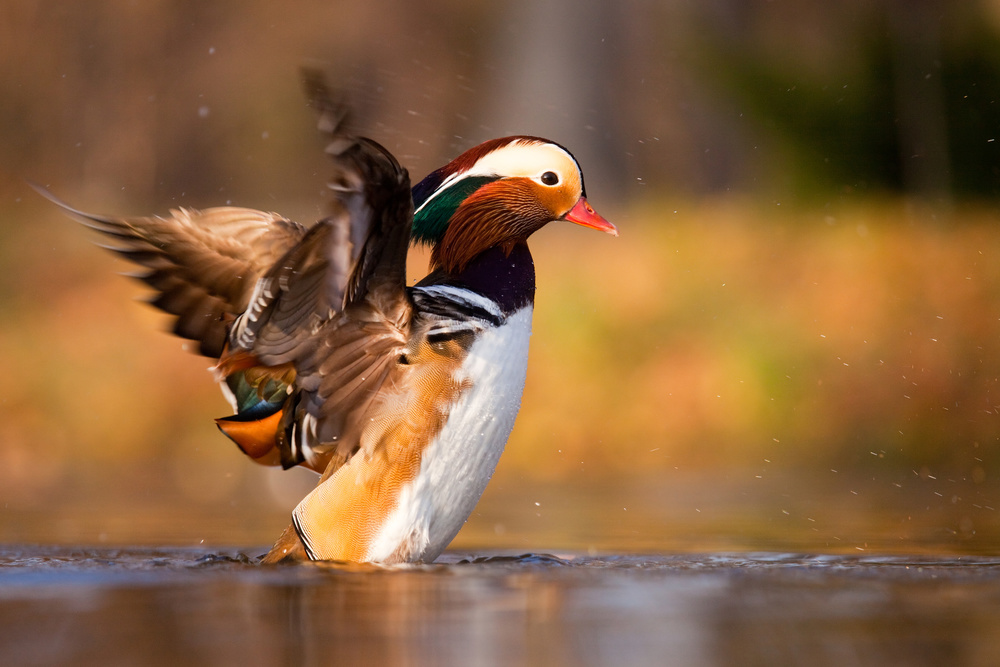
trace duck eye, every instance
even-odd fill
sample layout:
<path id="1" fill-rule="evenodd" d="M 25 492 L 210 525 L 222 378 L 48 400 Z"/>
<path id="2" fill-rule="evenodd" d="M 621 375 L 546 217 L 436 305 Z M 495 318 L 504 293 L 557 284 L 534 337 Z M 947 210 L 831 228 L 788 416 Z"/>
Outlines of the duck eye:
<path id="1" fill-rule="evenodd" d="M 540 179 L 543 184 L 550 186 L 554 186 L 559 182 L 559 178 L 557 174 L 551 171 L 547 171 L 541 175 Z"/>

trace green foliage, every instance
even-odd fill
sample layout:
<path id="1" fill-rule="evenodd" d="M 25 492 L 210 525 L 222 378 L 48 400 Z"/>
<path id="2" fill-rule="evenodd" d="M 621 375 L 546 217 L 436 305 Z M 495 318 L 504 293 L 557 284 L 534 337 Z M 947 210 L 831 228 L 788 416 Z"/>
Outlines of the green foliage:
<path id="1" fill-rule="evenodd" d="M 942 64 L 942 79 L 946 94 L 948 132 L 951 154 L 951 173 L 956 195 L 1000 197 L 1000 38 L 992 32 L 981 30 L 960 45 L 948 49 L 949 56 Z"/>
<path id="2" fill-rule="evenodd" d="M 872 12 L 858 16 L 857 25 L 820 65 L 798 56 L 792 43 L 780 55 L 747 41 L 732 42 L 710 34 L 701 39 L 704 51 L 702 70 L 752 118 L 761 137 L 784 154 L 786 162 L 770 164 L 790 180 L 793 191 L 810 196 L 829 197 L 830 193 L 908 193 L 979 198 L 1000 195 L 1000 52 L 1000 37 L 981 19 L 976 27 L 948 32 L 948 20 L 914 38 L 893 28 L 900 18 Z"/>

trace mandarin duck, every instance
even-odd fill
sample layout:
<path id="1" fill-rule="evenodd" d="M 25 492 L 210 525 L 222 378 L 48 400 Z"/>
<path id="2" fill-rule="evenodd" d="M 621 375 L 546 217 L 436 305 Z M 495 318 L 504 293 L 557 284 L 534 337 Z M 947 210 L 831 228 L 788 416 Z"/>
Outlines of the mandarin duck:
<path id="1" fill-rule="evenodd" d="M 393 563 L 434 560 L 458 533 L 486 487 L 514 425 L 525 382 L 535 286 L 534 269 L 526 239 L 550 221 L 565 220 L 618 236 L 616 228 L 595 212 L 586 199 L 581 169 L 569 151 L 554 142 L 527 135 L 490 140 L 461 154 L 411 188 L 408 173 L 386 149 L 373 140 L 344 133 L 342 106 L 334 104 L 321 78 L 307 75 L 307 86 L 336 168 L 331 215 L 308 228 L 275 213 L 234 207 L 172 210 L 167 217 L 120 218 L 86 214 L 61 204 L 70 214 L 117 242 L 111 249 L 145 269 L 138 277 L 157 292 L 151 304 L 176 317 L 174 334 L 197 342 L 199 353 L 218 360 L 213 370 L 235 413 L 216 422 L 250 459 L 266 465 L 303 466 L 321 474 L 318 484 L 294 509 L 291 523 L 261 562 L 317 560 Z M 405 285 L 406 254 L 411 243 L 431 246 L 429 275 L 410 288 Z"/>

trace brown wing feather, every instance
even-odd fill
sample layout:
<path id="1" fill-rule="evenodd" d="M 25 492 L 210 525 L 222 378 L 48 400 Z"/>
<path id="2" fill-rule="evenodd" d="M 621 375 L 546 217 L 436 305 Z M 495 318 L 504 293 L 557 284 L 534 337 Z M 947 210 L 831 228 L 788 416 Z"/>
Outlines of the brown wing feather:
<path id="1" fill-rule="evenodd" d="M 361 321 L 345 316 L 329 330 L 309 357 L 299 363 L 299 384 L 303 389 L 297 409 L 300 418 L 308 415 L 316 419 L 312 453 L 316 455 L 317 469 L 332 474 L 331 463 L 336 462 L 337 466 L 348 460 L 361 447 L 360 434 L 370 417 L 370 408 L 379 392 L 393 388 L 402 370 L 399 360 L 406 350 L 406 330 L 386 320 Z"/>
<path id="2" fill-rule="evenodd" d="M 343 134 L 344 106 L 333 103 L 322 79 L 305 74 L 310 101 L 320 111 L 320 127 L 332 137 L 327 149 L 336 169 L 329 187 L 335 194 L 331 215 L 313 228 L 260 278 L 246 313 L 231 330 L 230 353 L 249 352 L 267 367 L 291 362 L 297 371 L 294 389 L 295 435 L 278 435 L 284 465 L 300 462 L 320 471 L 334 469 L 354 455 L 369 405 L 392 375 L 405 348 L 412 306 L 405 289 L 405 264 L 412 220 L 412 203 L 408 174 L 388 151 L 372 140 Z"/>
<path id="3" fill-rule="evenodd" d="M 348 460 L 357 448 L 359 430 L 374 396 L 382 389 L 405 349 L 412 307 L 405 290 L 403 273 L 394 263 L 404 266 L 410 221 L 409 187 L 404 172 L 394 188 L 374 191 L 385 201 L 371 200 L 353 209 L 368 215 L 369 233 L 348 280 L 344 281 L 337 262 L 329 258 L 347 227 L 347 210 L 320 223 L 263 277 L 250 309 L 255 318 L 244 317 L 232 328 L 231 351 L 246 349 L 265 365 L 272 366 L 290 362 L 296 367 L 296 424 L 308 415 L 316 426 L 314 432 L 299 435 L 307 439 L 311 455 L 307 465 L 320 471 Z M 285 454 L 284 461 L 302 460 L 300 456 Z"/>
<path id="4" fill-rule="evenodd" d="M 257 278 L 305 235 L 305 228 L 277 214 L 236 207 L 222 207 L 203 210 L 173 209 L 167 217 L 148 217 L 122 218 L 88 214 L 70 207 L 39 187 L 35 189 L 87 226 L 113 239 L 113 245 L 103 246 L 146 269 L 133 276 L 143 281 L 158 293 L 150 300 L 153 305 L 177 317 L 173 332 L 184 338 L 199 341 L 201 354 L 217 358 L 223 350 L 229 327 L 235 317 L 244 311 Z"/>

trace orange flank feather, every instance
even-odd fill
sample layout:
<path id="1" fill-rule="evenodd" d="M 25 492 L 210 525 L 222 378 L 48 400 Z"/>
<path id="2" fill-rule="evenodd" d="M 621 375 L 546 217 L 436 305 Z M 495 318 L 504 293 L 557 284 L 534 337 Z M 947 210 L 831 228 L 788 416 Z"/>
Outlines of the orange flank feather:
<path id="1" fill-rule="evenodd" d="M 303 500 L 297 511 L 307 514 L 306 526 L 300 520 L 300 530 L 306 535 L 310 550 L 315 556 L 327 560 L 362 562 L 368 560 L 367 553 L 379 530 L 392 510 L 396 507 L 399 495 L 404 486 L 415 479 L 420 467 L 420 447 L 412 446 L 403 456 L 396 458 L 381 450 L 371 455 L 357 454 L 335 474 Z M 415 444 L 403 442 L 392 448 L 398 450 L 400 445 Z"/>

